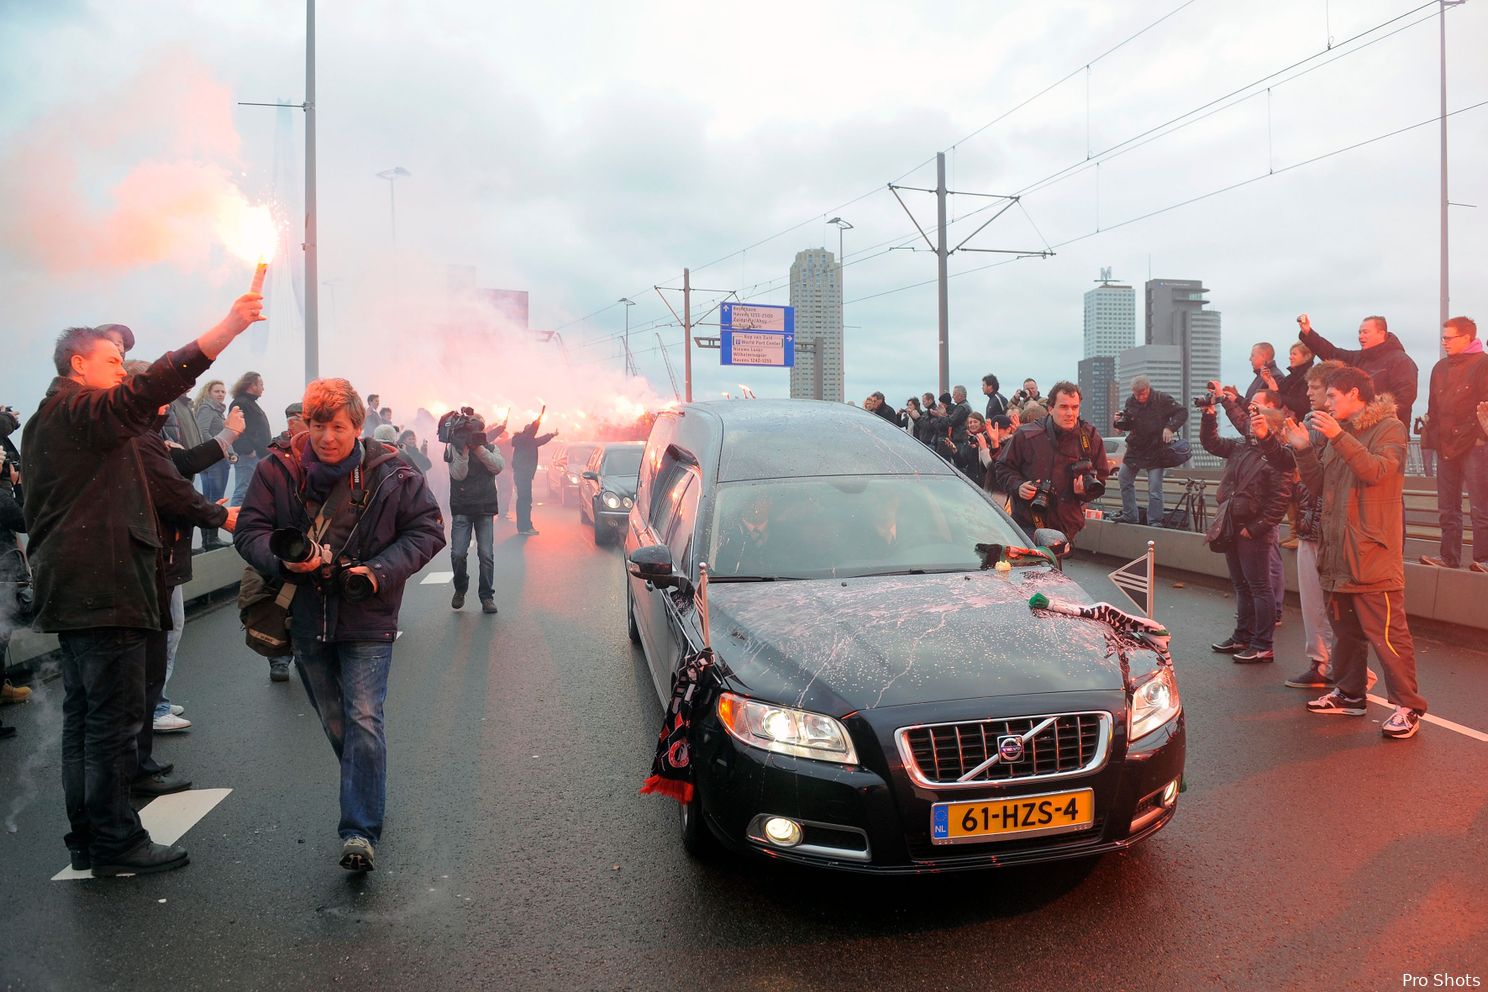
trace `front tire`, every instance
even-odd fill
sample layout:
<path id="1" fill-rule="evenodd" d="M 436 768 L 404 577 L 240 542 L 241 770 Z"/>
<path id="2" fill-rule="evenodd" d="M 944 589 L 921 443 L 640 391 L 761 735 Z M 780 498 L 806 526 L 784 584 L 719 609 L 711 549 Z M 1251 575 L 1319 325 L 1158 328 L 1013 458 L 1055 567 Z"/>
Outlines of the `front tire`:
<path id="1" fill-rule="evenodd" d="M 627 581 L 626 599 L 627 607 L 627 628 L 629 640 L 635 645 L 641 645 L 641 638 L 634 614 L 634 604 L 628 580 Z"/>
<path id="2" fill-rule="evenodd" d="M 685 804 L 679 803 L 679 835 L 683 848 L 691 858 L 701 861 L 708 861 L 717 855 L 719 848 L 718 842 L 705 822 L 701 801 L 701 790 L 694 784 L 692 801 Z"/>
<path id="3" fill-rule="evenodd" d="M 602 524 L 596 513 L 593 526 L 594 539 L 596 546 L 603 547 L 611 542 L 609 528 Z"/>

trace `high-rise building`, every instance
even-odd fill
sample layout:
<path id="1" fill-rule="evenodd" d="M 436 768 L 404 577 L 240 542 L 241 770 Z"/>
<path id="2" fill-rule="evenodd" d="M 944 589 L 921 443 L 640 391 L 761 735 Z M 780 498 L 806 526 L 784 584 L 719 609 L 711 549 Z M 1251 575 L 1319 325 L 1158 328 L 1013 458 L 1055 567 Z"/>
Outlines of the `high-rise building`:
<path id="1" fill-rule="evenodd" d="M 1084 340 L 1083 357 L 1114 356 L 1135 345 L 1135 314 L 1134 291 L 1132 287 L 1114 282 L 1111 278 L 1111 268 L 1102 268 L 1100 284 L 1084 294 Z"/>
<path id="2" fill-rule="evenodd" d="M 1135 308 L 1133 287 L 1112 281 L 1110 268 L 1101 268 L 1099 285 L 1084 295 L 1084 339 L 1083 358 L 1078 364 L 1079 380 L 1082 396 L 1082 416 L 1097 427 L 1104 436 L 1113 432 L 1112 419 L 1120 407 L 1123 384 L 1117 377 L 1117 355 L 1135 345 Z"/>
<path id="3" fill-rule="evenodd" d="M 1207 381 L 1220 379 L 1221 329 L 1221 314 L 1217 311 L 1205 309 L 1207 289 L 1197 280 L 1156 279 L 1146 282 L 1146 344 L 1153 347 L 1176 348 L 1181 360 L 1180 378 L 1171 391 L 1177 400 L 1185 404 L 1204 391 Z M 1185 432 L 1191 439 L 1197 436 L 1197 420 L 1191 417 Z M 1153 379 L 1154 388 L 1164 388 Z"/>
<path id="4" fill-rule="evenodd" d="M 1081 393 L 1081 417 L 1095 426 L 1103 436 L 1112 436 L 1114 432 L 1113 419 L 1122 406 L 1117 376 L 1117 358 L 1113 356 L 1099 355 L 1081 359 L 1078 364 L 1078 383 Z"/>
<path id="5" fill-rule="evenodd" d="M 1146 375 L 1154 390 L 1170 394 L 1181 403 L 1188 402 L 1182 388 L 1183 376 L 1183 356 L 1179 347 L 1172 345 L 1143 345 L 1124 350 L 1117 358 L 1116 379 L 1129 390 L 1129 384 L 1137 375 Z"/>
<path id="6" fill-rule="evenodd" d="M 795 331 L 797 343 L 815 343 L 815 354 L 797 348 L 790 378 L 790 398 L 813 398 L 814 362 L 822 362 L 823 400 L 841 403 L 844 399 L 843 310 L 841 271 L 833 254 L 825 249 L 815 248 L 798 252 L 790 270 L 790 305 L 795 309 Z"/>

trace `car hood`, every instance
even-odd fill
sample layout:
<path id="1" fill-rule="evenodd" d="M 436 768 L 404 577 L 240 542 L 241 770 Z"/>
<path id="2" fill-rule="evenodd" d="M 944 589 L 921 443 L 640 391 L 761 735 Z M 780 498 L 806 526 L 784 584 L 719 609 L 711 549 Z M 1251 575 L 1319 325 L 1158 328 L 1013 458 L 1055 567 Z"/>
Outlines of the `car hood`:
<path id="1" fill-rule="evenodd" d="M 600 475 L 600 488 L 617 494 L 617 495 L 635 497 L 638 481 L 638 476 Z"/>
<path id="2" fill-rule="evenodd" d="M 758 698 L 836 715 L 859 710 L 960 699 L 1056 692 L 1122 689 L 1120 659 L 1108 652 L 1107 628 L 1095 621 L 1031 612 L 1027 602 L 1034 592 L 1086 605 L 1093 600 L 1060 572 L 1044 567 L 1025 567 L 1002 573 L 993 571 L 929 575 L 710 584 L 709 593 L 712 640 L 737 689 Z"/>

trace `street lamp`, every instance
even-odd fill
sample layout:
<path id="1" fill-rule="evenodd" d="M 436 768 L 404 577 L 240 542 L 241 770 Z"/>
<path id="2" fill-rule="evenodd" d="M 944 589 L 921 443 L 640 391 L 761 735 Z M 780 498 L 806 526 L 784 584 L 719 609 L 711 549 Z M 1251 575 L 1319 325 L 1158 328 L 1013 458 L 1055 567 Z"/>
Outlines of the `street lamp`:
<path id="1" fill-rule="evenodd" d="M 389 181 L 390 201 L 390 213 L 392 238 L 395 247 L 397 243 L 396 218 L 394 185 L 397 179 L 410 177 L 411 173 L 400 165 L 377 173 L 377 177 Z"/>
<path id="2" fill-rule="evenodd" d="M 840 322 L 845 326 L 845 288 L 843 275 L 845 264 L 843 244 L 843 234 L 846 230 L 853 229 L 854 225 L 840 217 L 833 217 L 826 223 L 839 227 L 838 276 L 839 310 Z M 823 359 L 819 348 L 812 362 L 818 369 Z M 818 399 L 822 399 L 820 381 L 818 376 L 816 390 Z M 841 359 L 845 376 L 845 353 Z M 843 352 L 845 352 L 845 335 Z"/>
<path id="3" fill-rule="evenodd" d="M 631 376 L 635 372 L 633 360 L 629 348 L 629 309 L 636 304 L 633 300 L 626 298 L 620 298 L 617 302 L 625 305 L 625 318 L 624 351 L 626 370 L 626 375 Z"/>
<path id="4" fill-rule="evenodd" d="M 843 232 L 849 229 L 853 229 L 854 225 L 840 217 L 835 217 L 826 222 L 829 225 L 833 225 L 839 227 L 839 250 L 838 255 L 839 273 L 844 263 L 843 250 Z"/>

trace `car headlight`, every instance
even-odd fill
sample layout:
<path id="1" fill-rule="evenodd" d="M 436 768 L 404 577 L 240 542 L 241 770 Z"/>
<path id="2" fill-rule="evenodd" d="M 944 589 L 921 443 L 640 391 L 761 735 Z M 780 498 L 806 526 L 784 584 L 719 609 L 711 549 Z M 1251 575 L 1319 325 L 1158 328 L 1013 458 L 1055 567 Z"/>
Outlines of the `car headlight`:
<path id="1" fill-rule="evenodd" d="M 578 484 L 578 477 L 572 473 L 567 476 L 569 482 L 572 484 Z"/>
<path id="2" fill-rule="evenodd" d="M 1172 668 L 1168 665 L 1161 665 L 1133 689 L 1128 740 L 1131 744 L 1159 729 L 1177 717 L 1181 709 L 1180 696 Z"/>
<path id="3" fill-rule="evenodd" d="M 623 507 L 627 509 L 631 508 L 634 502 L 633 498 L 629 496 L 624 496 L 621 501 Z"/>
<path id="4" fill-rule="evenodd" d="M 609 492 L 605 492 L 602 496 L 602 501 L 607 508 L 616 509 L 620 507 L 620 499 L 616 494 Z"/>
<path id="5" fill-rule="evenodd" d="M 807 711 L 764 703 L 729 693 L 721 693 L 717 705 L 719 719 L 732 737 L 747 745 L 776 753 L 845 764 L 857 764 L 856 753 L 845 727 L 832 717 Z"/>

